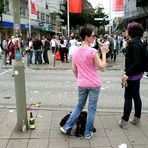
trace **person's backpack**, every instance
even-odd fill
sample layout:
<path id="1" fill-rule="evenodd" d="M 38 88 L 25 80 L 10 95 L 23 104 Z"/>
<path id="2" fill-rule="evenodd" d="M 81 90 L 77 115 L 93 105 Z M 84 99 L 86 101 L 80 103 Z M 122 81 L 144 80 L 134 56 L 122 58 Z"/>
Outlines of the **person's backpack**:
<path id="1" fill-rule="evenodd" d="M 87 112 L 86 111 L 82 111 L 76 120 L 73 126 L 68 132 L 67 134 L 70 135 L 75 135 L 77 137 L 81 137 L 79 136 L 84 135 L 86 122 L 87 114 Z M 60 124 L 60 126 L 63 127 L 68 119 L 70 115 L 70 113 L 66 115 L 61 119 Z M 93 126 L 93 132 L 96 132 L 96 130 Z"/>

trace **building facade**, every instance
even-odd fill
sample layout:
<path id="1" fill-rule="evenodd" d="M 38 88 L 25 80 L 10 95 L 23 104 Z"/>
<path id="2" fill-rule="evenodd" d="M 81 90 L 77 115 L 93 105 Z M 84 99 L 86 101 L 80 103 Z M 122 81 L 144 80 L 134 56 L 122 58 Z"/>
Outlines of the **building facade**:
<path id="1" fill-rule="evenodd" d="M 53 0 L 55 1 L 49 0 L 36 0 L 37 8 L 37 19 L 31 19 L 30 23 L 31 29 L 31 33 L 36 35 L 39 36 L 44 33 L 47 32 L 49 32 L 48 33 L 57 31 L 58 33 L 58 29 L 57 25 L 60 23 L 58 18 L 58 13 L 60 13 L 60 6 L 63 2 L 63 0 Z M 3 14 L 3 23 L 2 21 L 3 29 L 3 36 L 9 36 L 13 35 L 13 13 L 12 0 L 5 0 L 5 11 Z M 27 37 L 29 34 L 29 16 L 28 1 L 30 0 L 20 0 L 20 9 L 21 21 L 20 19 L 21 25 L 21 32 L 24 37 Z"/>
<path id="2" fill-rule="evenodd" d="M 124 0 L 124 18 L 126 22 L 127 25 L 128 22 L 135 21 L 136 21 L 142 24 L 146 32 L 148 32 L 148 1 L 146 0 Z"/>

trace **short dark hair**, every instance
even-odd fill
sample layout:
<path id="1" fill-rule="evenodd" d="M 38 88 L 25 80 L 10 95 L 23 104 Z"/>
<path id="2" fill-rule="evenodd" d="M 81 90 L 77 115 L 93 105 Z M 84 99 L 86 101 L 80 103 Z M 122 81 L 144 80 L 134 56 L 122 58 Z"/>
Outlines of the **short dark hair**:
<path id="1" fill-rule="evenodd" d="M 129 23 L 127 28 L 128 34 L 129 36 L 133 38 L 136 37 L 142 37 L 143 35 L 144 30 L 142 25 L 140 23 L 134 22 L 130 22 L 132 23 Z"/>
<path id="2" fill-rule="evenodd" d="M 93 29 L 89 27 L 83 27 L 80 32 L 80 36 L 83 41 L 85 40 L 85 36 L 91 37 L 90 36 L 92 35 Z"/>

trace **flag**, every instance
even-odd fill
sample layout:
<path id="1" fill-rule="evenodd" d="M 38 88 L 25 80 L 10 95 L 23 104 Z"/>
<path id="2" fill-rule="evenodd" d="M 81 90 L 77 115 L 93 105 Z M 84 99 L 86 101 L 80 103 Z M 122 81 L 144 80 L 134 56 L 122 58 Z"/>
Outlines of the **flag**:
<path id="1" fill-rule="evenodd" d="M 82 0 L 69 0 L 69 12 L 72 13 L 81 13 L 82 11 Z"/>
<path id="2" fill-rule="evenodd" d="M 37 19 L 37 13 L 36 0 L 29 0 L 29 4 L 30 12 L 30 18 L 33 19 Z"/>
<path id="3" fill-rule="evenodd" d="M 118 12 L 123 12 L 124 10 L 124 0 L 113 0 L 113 11 Z"/>

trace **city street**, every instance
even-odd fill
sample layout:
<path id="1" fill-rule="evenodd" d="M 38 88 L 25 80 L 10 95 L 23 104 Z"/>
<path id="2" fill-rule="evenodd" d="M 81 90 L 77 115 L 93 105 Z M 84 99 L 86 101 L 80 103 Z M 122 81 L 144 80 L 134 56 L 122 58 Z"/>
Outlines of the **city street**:
<path id="1" fill-rule="evenodd" d="M 127 87 L 125 96 L 130 95 L 129 91 L 134 92 L 137 97 L 139 94 L 139 84 L 136 80 L 143 76 L 135 74 L 142 72 L 143 68 L 147 68 L 147 61 L 144 55 L 143 49 L 148 45 L 148 4 L 147 0 L 79 0 L 57 0 L 53 1 L 49 0 L 1 0 L 0 3 L 0 96 L 0 148 L 148 148 L 148 79 L 147 74 L 141 79 L 140 88 L 140 94 L 142 102 L 142 111 L 139 100 L 135 100 L 135 111 L 133 102 L 132 109 L 129 119 L 127 113 L 130 108 L 131 102 L 126 99 L 127 104 L 124 105 L 124 89 L 121 84 L 121 76 L 123 81 L 131 78 L 135 82 L 129 82 Z M 79 64 L 79 68 L 77 69 L 84 81 L 79 82 L 84 86 L 96 86 L 85 79 L 92 78 L 98 85 L 94 67 L 96 63 L 100 69 L 104 69 L 106 63 L 106 69 L 103 73 L 97 69 L 99 75 L 103 84 L 100 91 L 97 109 L 94 121 L 91 113 L 94 109 L 95 100 L 89 106 L 89 111 L 86 104 L 84 109 L 89 115 L 87 120 L 82 122 L 79 116 L 75 121 L 74 125 L 62 130 L 60 122 L 66 115 L 70 113 L 77 103 L 77 87 L 76 78 L 72 70 L 72 59 Z M 77 134 L 86 123 L 86 130 L 78 138 Z M 96 52 L 89 47 L 95 48 L 102 59 L 102 63 L 96 55 Z M 96 131 L 91 129 L 92 124 L 88 119 L 93 120 L 93 125 Z M 91 99 L 95 98 L 95 90 L 91 95 Z M 73 135 L 68 135 L 70 129 Z M 124 68 L 126 62 L 126 69 L 124 74 Z M 124 116 L 123 113 L 123 106 L 124 108 Z M 79 46 L 80 48 L 76 51 Z"/>
<path id="2" fill-rule="evenodd" d="M 47 108 L 59 108 L 70 109 L 76 104 L 77 100 L 77 91 L 76 80 L 72 72 L 71 67 L 71 63 L 63 63 L 62 65 L 60 61 L 56 61 L 56 65 L 54 68 L 52 65 L 52 59 L 49 65 L 32 65 L 28 68 L 25 69 L 26 97 L 27 102 L 28 106 L 32 104 L 40 103 L 40 107 Z M 121 80 L 120 78 L 123 72 L 123 64 L 124 58 L 121 53 L 118 58 L 116 63 L 112 62 L 109 58 L 109 63 L 105 72 L 100 72 L 102 79 L 103 85 L 101 89 L 100 97 L 98 106 L 98 110 L 113 110 L 118 111 L 123 109 L 123 96 L 124 90 L 121 86 Z M 14 82 L 14 78 L 12 77 L 13 73 L 12 68 L 8 69 L 4 68 L 0 75 L 0 93 L 1 91 L 0 100 L 0 104 L 8 106 L 10 105 L 15 106 L 15 95 Z M 147 90 L 148 86 L 147 79 L 142 78 L 141 83 L 141 95 L 143 103 L 143 111 L 148 111 L 148 98 L 147 100 L 148 92 Z"/>
<path id="3" fill-rule="evenodd" d="M 123 62 L 124 58 L 121 53 L 117 58 L 116 64 L 109 60 L 108 63 L 107 70 L 103 73 L 101 73 L 103 84 L 101 91 L 99 104 L 95 122 L 94 127 L 98 130 L 89 141 L 83 137 L 68 136 L 61 133 L 59 129 L 59 124 L 61 120 L 65 115 L 71 111 L 76 102 L 76 93 L 77 89 L 76 85 L 76 81 L 70 67 L 71 63 L 67 63 L 61 64 L 61 61 L 56 61 L 56 66 L 53 68 L 52 59 L 50 65 L 32 65 L 28 68 L 25 69 L 26 89 L 26 95 L 27 103 L 29 108 L 27 110 L 28 118 L 29 120 L 29 112 L 32 111 L 35 119 L 36 130 L 29 130 L 25 133 L 21 132 L 16 129 L 17 117 L 16 113 L 15 96 L 13 72 L 11 67 L 7 66 L 1 70 L 0 75 L 0 145 L 1 148 L 71 148 L 118 148 L 118 146 L 124 143 L 127 145 L 127 148 L 148 148 L 148 132 L 147 128 L 148 122 L 148 102 L 147 98 L 148 94 L 147 90 L 148 86 L 147 79 L 142 79 L 141 86 L 141 90 L 143 105 L 143 110 L 141 123 L 139 126 L 135 126 L 129 123 L 129 130 L 124 130 L 119 127 L 119 121 L 121 117 L 123 109 L 123 94 L 124 90 L 121 86 L 120 76 L 123 72 Z M 132 112 L 131 117 L 134 116 Z"/>

